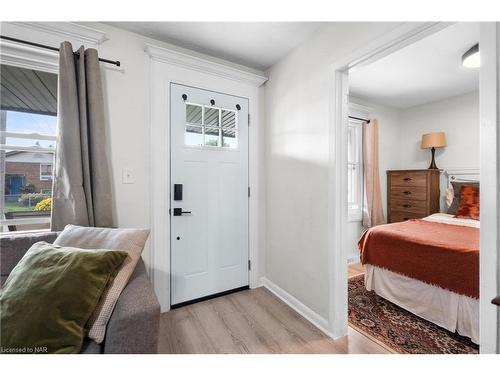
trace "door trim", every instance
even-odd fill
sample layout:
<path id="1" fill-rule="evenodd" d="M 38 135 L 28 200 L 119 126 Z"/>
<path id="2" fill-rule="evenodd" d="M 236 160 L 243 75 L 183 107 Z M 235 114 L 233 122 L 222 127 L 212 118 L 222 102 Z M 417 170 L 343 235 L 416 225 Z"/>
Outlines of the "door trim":
<path id="1" fill-rule="evenodd" d="M 249 100 L 249 113 L 252 120 L 249 129 L 249 171 L 249 183 L 252 193 L 249 199 L 249 255 L 252 265 L 249 275 L 249 288 L 260 287 L 260 261 L 265 244 L 265 209 L 264 184 L 265 172 L 263 168 L 264 148 L 264 130 L 261 125 L 262 119 L 260 110 L 263 102 L 260 86 L 268 79 L 262 75 L 258 80 L 241 79 L 241 70 L 226 69 L 222 63 L 193 56 L 191 63 L 183 65 L 165 58 L 173 51 L 164 48 L 148 46 L 146 50 L 150 58 L 149 83 L 150 109 L 147 120 L 149 124 L 151 151 L 150 149 L 150 192 L 151 234 L 143 256 L 149 272 L 149 276 L 161 306 L 161 312 L 170 311 L 170 218 L 168 212 L 170 198 L 170 84 L 175 83 L 246 98 Z M 213 65 L 214 69 L 200 69 L 200 63 Z M 182 57 L 186 59 L 192 57 L 186 54 Z M 234 78 L 229 77 L 234 72 Z"/>

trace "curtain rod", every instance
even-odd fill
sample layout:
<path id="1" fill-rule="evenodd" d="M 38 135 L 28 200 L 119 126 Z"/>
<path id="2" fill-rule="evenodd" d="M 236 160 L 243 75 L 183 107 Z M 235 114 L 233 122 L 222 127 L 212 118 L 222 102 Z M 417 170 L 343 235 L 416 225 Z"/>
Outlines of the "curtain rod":
<path id="1" fill-rule="evenodd" d="M 3 39 L 29 45 L 46 49 L 54 51 L 59 51 L 59 48 L 46 45 L 32 42 L 19 39 L 6 36 L 0 35 L 0 38 Z M 100 58 L 99 57 L 99 61 L 115 65 L 119 67 L 121 65 L 120 61 L 116 61 Z M 74 51 L 74 54 L 78 55 L 78 53 Z"/>
<path id="2" fill-rule="evenodd" d="M 347 117 L 353 119 L 363 121 L 367 123 L 370 123 L 370 120 L 369 119 L 365 119 L 357 117 L 351 116 L 349 116 Z"/>

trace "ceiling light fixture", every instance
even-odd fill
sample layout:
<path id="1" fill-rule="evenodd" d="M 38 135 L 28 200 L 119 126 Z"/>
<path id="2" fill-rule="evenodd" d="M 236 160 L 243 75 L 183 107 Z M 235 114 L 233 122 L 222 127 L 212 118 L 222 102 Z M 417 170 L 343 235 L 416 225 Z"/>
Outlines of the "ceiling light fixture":
<path id="1" fill-rule="evenodd" d="M 462 65 L 467 68 L 479 68 L 480 66 L 480 59 L 479 44 L 476 44 L 463 54 L 462 59 Z"/>

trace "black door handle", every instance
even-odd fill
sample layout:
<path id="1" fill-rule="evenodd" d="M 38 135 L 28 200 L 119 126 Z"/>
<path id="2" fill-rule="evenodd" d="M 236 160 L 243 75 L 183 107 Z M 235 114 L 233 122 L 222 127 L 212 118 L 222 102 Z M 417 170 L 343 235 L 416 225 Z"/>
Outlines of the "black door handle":
<path id="1" fill-rule="evenodd" d="M 184 214 L 191 214 L 191 211 L 183 211 L 182 208 L 174 208 L 173 211 L 173 216 L 182 216 Z"/>

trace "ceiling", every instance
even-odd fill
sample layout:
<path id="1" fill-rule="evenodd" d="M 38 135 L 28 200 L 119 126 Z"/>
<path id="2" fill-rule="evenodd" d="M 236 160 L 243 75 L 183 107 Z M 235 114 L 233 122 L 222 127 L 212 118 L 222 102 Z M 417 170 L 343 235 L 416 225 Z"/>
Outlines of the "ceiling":
<path id="1" fill-rule="evenodd" d="M 263 71 L 267 69 L 284 57 L 300 44 L 309 38 L 324 23 L 316 22 L 106 22 L 107 24 L 146 36 L 154 39 L 172 44 L 255 69 Z"/>
<path id="2" fill-rule="evenodd" d="M 356 69 L 349 73 L 350 95 L 370 100 L 377 103 L 399 108 L 407 108 L 439 100 L 473 91 L 479 89 L 479 69 L 469 69 L 462 67 L 461 60 L 462 54 L 479 41 L 479 23 L 457 23 L 370 64 Z"/>
<path id="3" fill-rule="evenodd" d="M 57 75 L 55 74 L 16 67 L 5 65 L 0 65 L 0 109 L 5 110 L 51 115 L 57 115 Z"/>

